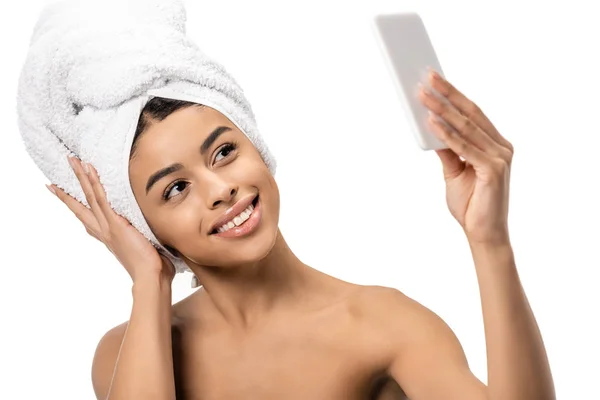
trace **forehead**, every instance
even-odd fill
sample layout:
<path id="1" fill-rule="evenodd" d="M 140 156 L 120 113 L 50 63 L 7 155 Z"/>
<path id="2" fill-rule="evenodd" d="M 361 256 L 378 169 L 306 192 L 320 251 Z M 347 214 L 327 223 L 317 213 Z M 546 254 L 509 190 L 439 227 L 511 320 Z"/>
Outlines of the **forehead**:
<path id="1" fill-rule="evenodd" d="M 194 162 L 200 155 L 200 147 L 207 137 L 218 127 L 225 126 L 232 129 L 224 133 L 215 143 L 220 143 L 224 139 L 244 140 L 245 136 L 227 117 L 218 111 L 209 107 L 187 107 L 176 111 L 161 121 L 150 121 L 146 129 L 136 143 L 136 156 L 130 160 L 130 174 L 131 178 L 143 177 L 154 171 L 174 163 L 183 163 Z"/>
<path id="2" fill-rule="evenodd" d="M 225 115 L 212 108 L 204 106 L 200 107 L 196 106 L 191 106 L 177 110 L 161 121 L 151 120 L 145 133 L 157 134 L 166 133 L 170 135 L 184 135 L 190 133 L 198 134 L 207 129 L 202 128 L 210 127 L 217 124 L 233 125 Z"/>
<path id="3" fill-rule="evenodd" d="M 169 149 L 186 148 L 195 143 L 201 143 L 217 126 L 225 126 L 230 127 L 233 132 L 240 133 L 236 126 L 224 115 L 215 109 L 208 107 L 196 107 L 192 106 L 177 110 L 161 121 L 151 120 L 148 125 L 144 133 L 140 138 L 137 145 L 139 155 L 158 152 L 163 152 Z"/>

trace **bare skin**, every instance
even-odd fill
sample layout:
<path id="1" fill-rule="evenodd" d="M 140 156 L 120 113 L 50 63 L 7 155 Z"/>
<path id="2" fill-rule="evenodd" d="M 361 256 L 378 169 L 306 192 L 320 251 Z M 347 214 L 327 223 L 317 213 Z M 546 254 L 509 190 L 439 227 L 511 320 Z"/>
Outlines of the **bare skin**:
<path id="1" fill-rule="evenodd" d="M 169 289 L 174 273 L 139 233 L 116 218 L 109 207 L 94 169 L 87 180 L 79 167 L 74 167 L 95 214 L 60 192 L 59 197 L 75 212 L 91 235 L 106 243 L 133 278 L 135 324 L 129 321 L 110 330 L 101 340 L 94 358 L 92 378 L 97 397 L 104 400 L 117 375 L 117 388 L 110 400 L 130 398 L 131 385 L 159 399 L 344 399 L 404 399 L 403 391 L 412 400 L 454 399 L 469 400 L 507 399 L 516 400 L 555 399 L 553 383 L 543 342 L 517 273 L 507 228 L 508 187 L 512 147 L 473 103 L 439 76 L 431 75 L 432 87 L 450 100 L 451 107 L 422 92 L 423 103 L 457 130 L 453 133 L 439 123 L 431 122 L 432 129 L 450 148 L 437 152 L 443 165 L 448 207 L 468 237 L 480 289 L 488 359 L 488 386 L 471 373 L 462 346 L 448 325 L 430 310 L 391 287 L 353 285 L 322 273 L 301 262 L 287 245 L 279 229 L 279 196 L 277 185 L 253 145 L 228 119 L 215 110 L 190 108 L 177 111 L 162 122 L 153 124 L 140 140 L 138 154 L 130 163 L 130 180 L 135 197 L 155 235 L 183 258 L 204 287 L 172 306 Z M 212 231 L 219 217 L 237 201 L 258 195 L 262 211 L 260 223 L 254 232 L 238 238 L 221 238 Z M 181 169 L 163 177 L 146 191 L 148 176 L 174 162 L 182 163 Z M 229 127 L 216 137 L 209 133 L 221 126 Z M 150 384 L 162 390 L 160 397 L 153 393 Z M 198 155 L 201 142 L 205 151 Z"/>
<path id="2" fill-rule="evenodd" d="M 389 339 L 380 322 L 386 308 L 386 292 L 394 289 L 384 287 L 355 285 L 330 276 L 303 264 L 299 264 L 295 280 L 304 282 L 303 295 L 261 318 L 260 322 L 241 328 L 233 328 L 218 310 L 205 289 L 201 287 L 191 295 L 172 306 L 172 343 L 177 399 L 296 399 L 401 400 L 406 398 L 401 388 L 389 374 L 390 356 L 394 351 L 390 344 L 396 342 Z M 110 330 L 112 352 L 117 352 L 127 327 L 126 322 Z M 286 244 L 279 233 L 277 243 Z M 410 331 L 419 335 L 419 327 Z M 412 303 L 406 302 L 403 306 L 412 307 Z"/>
<path id="3" fill-rule="evenodd" d="M 173 305 L 172 332 L 175 377 L 178 400 L 193 399 L 295 399 L 402 400 L 407 398 L 401 388 L 389 374 L 390 356 L 393 350 L 386 343 L 385 333 L 377 331 L 368 313 L 370 307 L 384 309 L 385 287 L 355 285 L 332 277 L 308 267 L 307 272 L 315 282 L 308 289 L 318 300 L 308 299 L 299 301 L 291 308 L 272 316 L 250 332 L 236 332 L 224 323 L 221 316 L 213 312 L 207 293 L 201 287 L 193 294 Z M 114 328 L 114 345 L 118 347 L 126 328 L 126 323 Z"/>
<path id="4" fill-rule="evenodd" d="M 194 295 L 174 308 L 173 340 L 178 398 L 187 399 L 253 398 L 258 399 L 378 399 L 375 390 L 376 381 L 386 376 L 387 349 L 379 343 L 380 335 L 375 335 L 361 305 L 361 298 L 369 295 L 367 288 L 342 282 L 314 271 L 314 292 L 320 300 L 299 301 L 289 312 L 282 311 L 251 332 L 237 334 L 222 323 L 219 316 L 208 313 L 198 318 L 195 310 L 210 309 L 206 293 L 201 289 Z"/>
<path id="5" fill-rule="evenodd" d="M 383 377 L 388 377 L 386 369 L 390 351 L 378 342 L 383 337 L 374 332 L 364 306 L 365 297 L 376 298 L 376 289 L 346 283 L 309 268 L 307 291 L 311 295 L 278 312 L 252 331 L 240 333 L 230 330 L 217 313 L 207 312 L 197 319 L 195 310 L 211 309 L 207 294 L 202 289 L 174 309 L 174 346 L 179 394 L 184 398 L 218 399 L 223 398 L 290 399 L 376 399 L 385 394 L 376 392 L 376 385 Z M 394 393 L 394 386 L 391 381 L 383 392 Z M 392 396 L 399 399 L 403 396 Z"/>

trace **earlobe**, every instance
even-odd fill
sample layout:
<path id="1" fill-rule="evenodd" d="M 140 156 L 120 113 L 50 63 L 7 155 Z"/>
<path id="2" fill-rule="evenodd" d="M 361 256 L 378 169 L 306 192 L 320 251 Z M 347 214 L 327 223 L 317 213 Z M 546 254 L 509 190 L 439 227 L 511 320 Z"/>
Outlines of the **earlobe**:
<path id="1" fill-rule="evenodd" d="M 191 288 L 195 288 L 200 286 L 200 284 L 199 280 L 195 274 L 192 276 L 191 283 Z"/>

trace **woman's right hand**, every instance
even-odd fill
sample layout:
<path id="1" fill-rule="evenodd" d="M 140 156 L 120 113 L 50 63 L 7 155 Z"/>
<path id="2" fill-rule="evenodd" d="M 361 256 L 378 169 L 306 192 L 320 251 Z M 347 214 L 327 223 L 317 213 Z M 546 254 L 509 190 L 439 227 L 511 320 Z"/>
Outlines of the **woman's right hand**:
<path id="1" fill-rule="evenodd" d="M 67 205 L 67 206 L 83 224 L 88 233 L 106 245 L 106 246 L 126 269 L 134 283 L 147 278 L 153 279 L 157 277 L 166 278 L 170 284 L 175 276 L 175 269 L 172 263 L 164 256 L 126 219 L 115 213 L 108 203 L 104 189 L 99 180 L 97 172 L 91 165 L 87 164 L 89 175 L 85 172 L 82 163 L 73 156 L 69 161 L 81 185 L 90 209 L 54 185 L 47 186 L 54 189 L 56 196 Z"/>

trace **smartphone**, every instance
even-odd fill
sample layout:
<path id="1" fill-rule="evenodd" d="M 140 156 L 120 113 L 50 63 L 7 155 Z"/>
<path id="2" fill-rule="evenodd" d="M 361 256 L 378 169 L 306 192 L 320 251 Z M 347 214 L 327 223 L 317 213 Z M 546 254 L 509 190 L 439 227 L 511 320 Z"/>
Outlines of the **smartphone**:
<path id="1" fill-rule="evenodd" d="M 398 93 L 407 118 L 419 147 L 424 150 L 432 150 L 448 148 L 429 128 L 427 122 L 429 111 L 421 102 L 418 96 L 420 83 L 424 86 L 431 89 L 428 78 L 428 72 L 427 67 L 431 67 L 444 77 L 442 69 L 421 17 L 417 13 L 410 12 L 374 16 L 373 30 L 384 60 Z M 448 101 L 433 89 L 433 94 L 448 104 Z M 437 119 L 448 126 L 439 116 Z"/>

